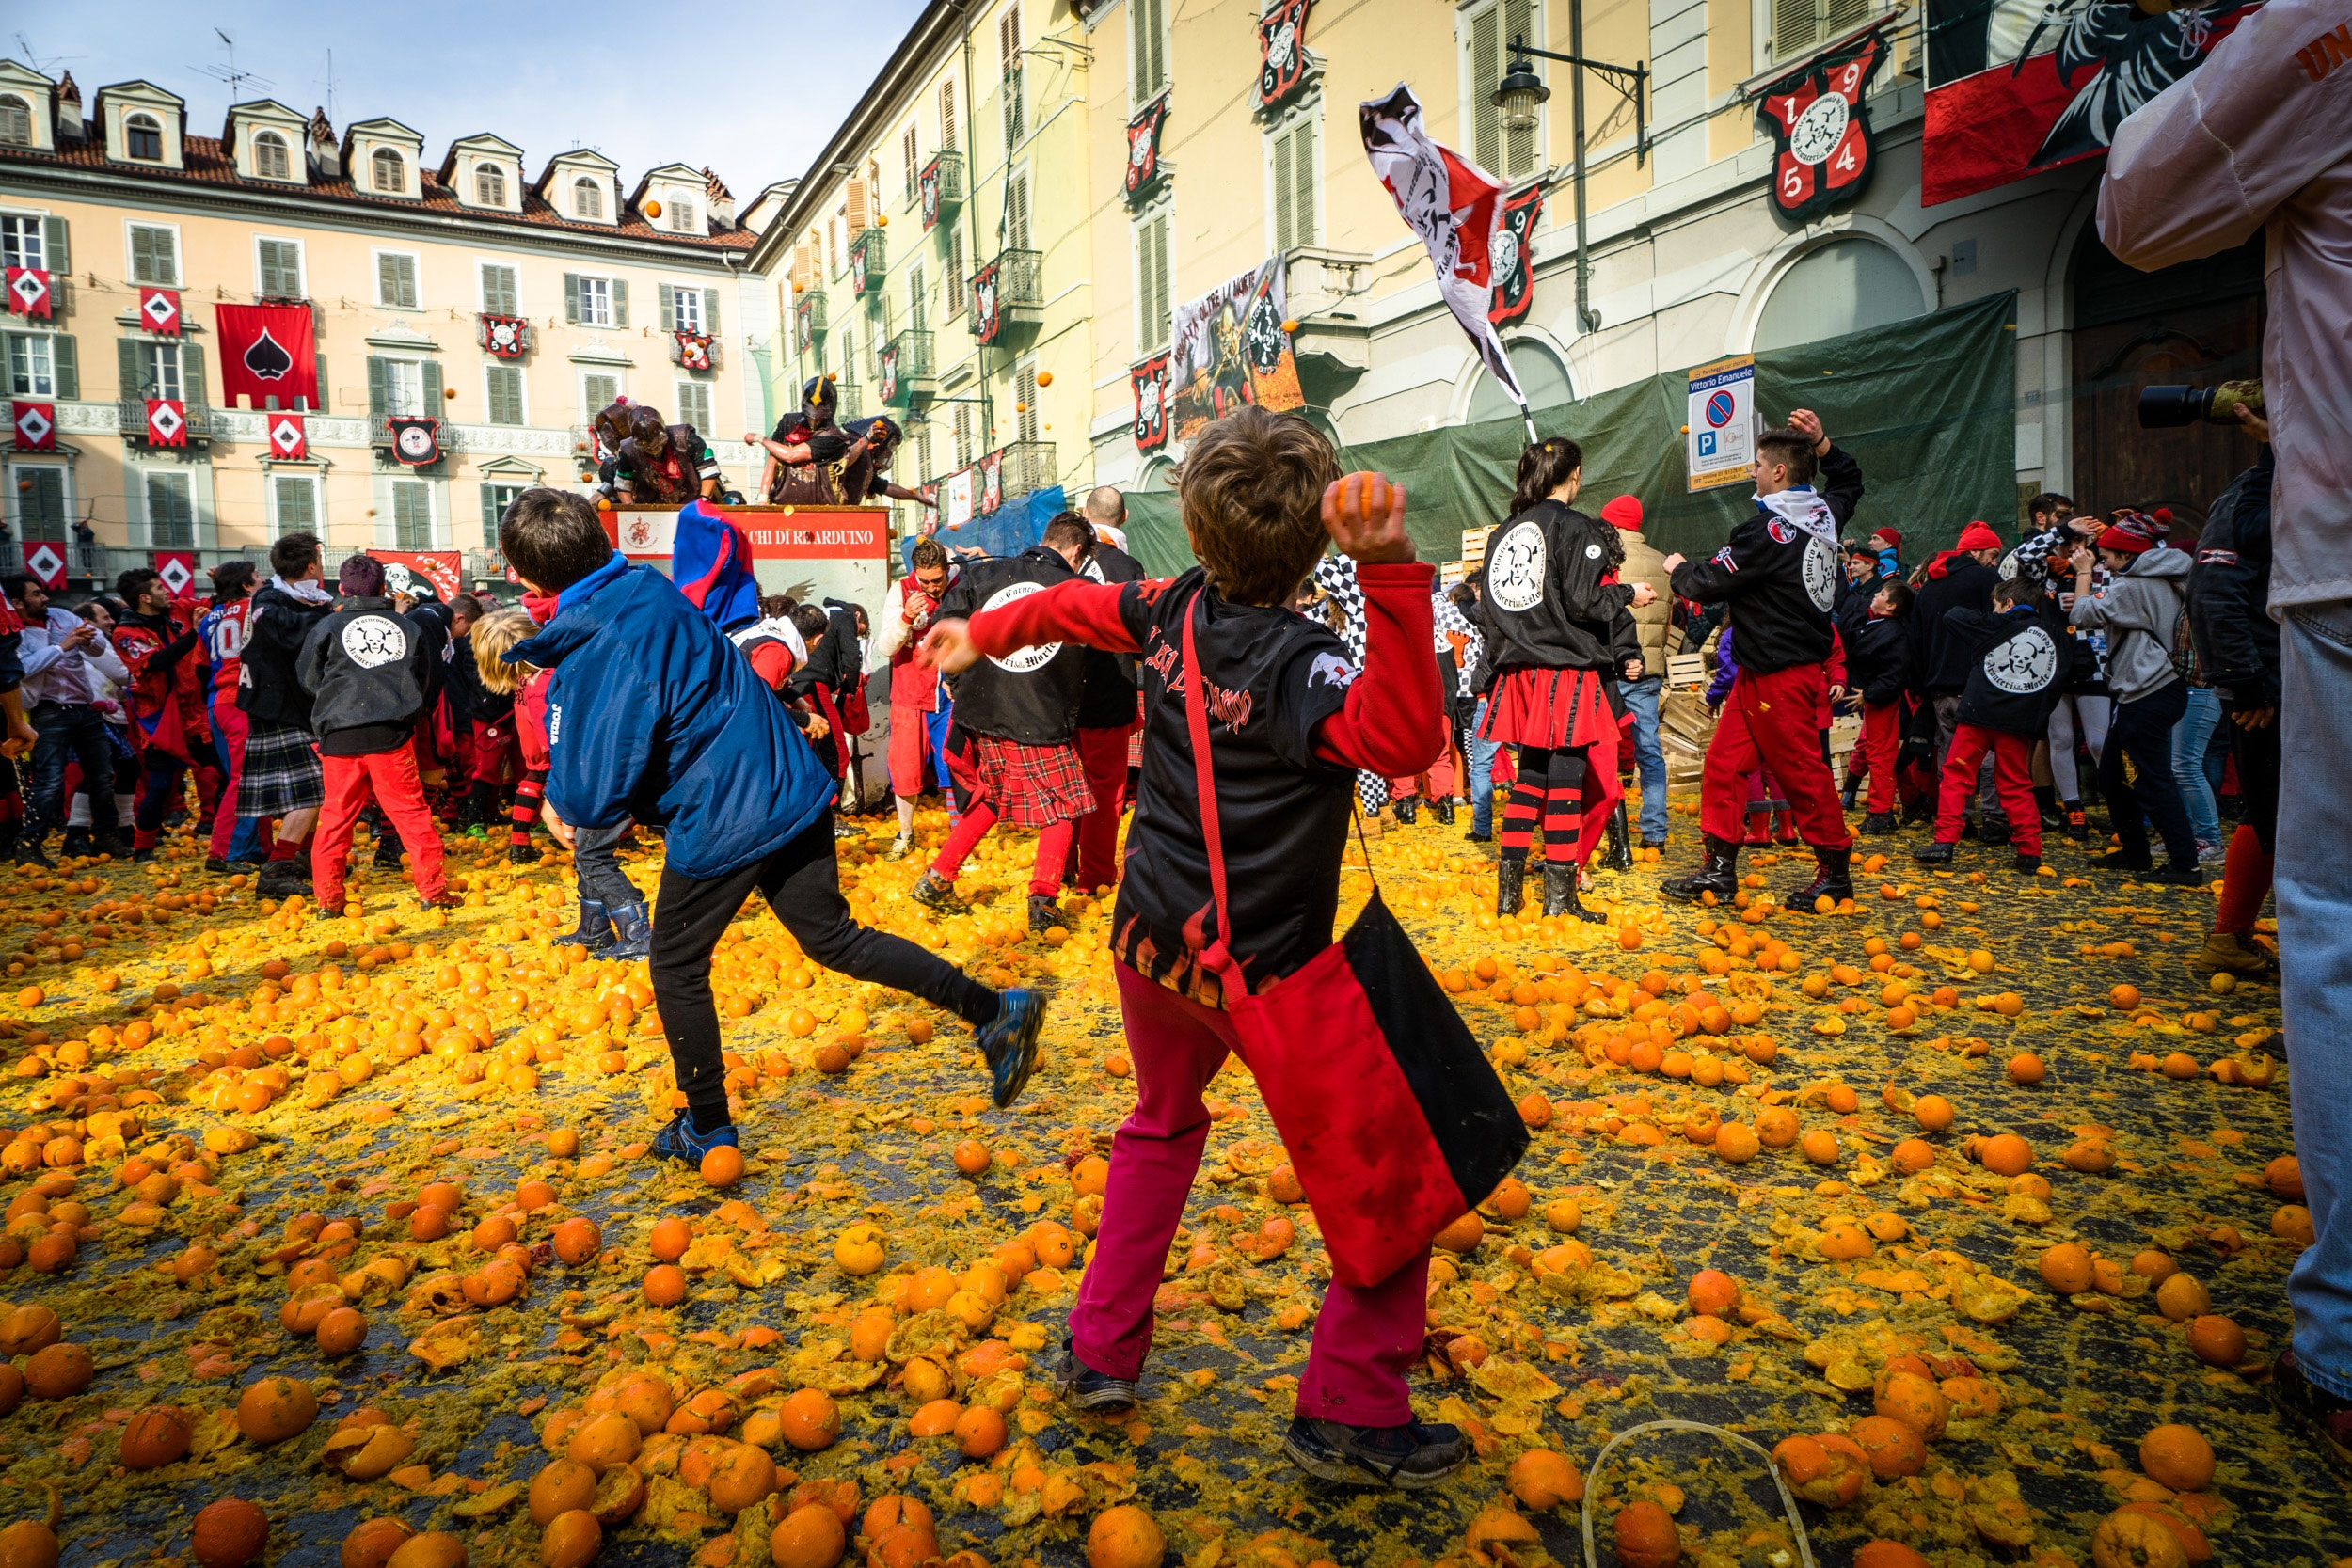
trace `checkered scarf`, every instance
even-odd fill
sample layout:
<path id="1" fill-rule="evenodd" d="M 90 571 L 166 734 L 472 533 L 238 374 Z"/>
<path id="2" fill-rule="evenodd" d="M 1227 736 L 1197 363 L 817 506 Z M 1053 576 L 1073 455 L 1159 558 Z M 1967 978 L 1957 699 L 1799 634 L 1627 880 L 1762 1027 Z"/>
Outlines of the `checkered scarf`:
<path id="1" fill-rule="evenodd" d="M 1327 555 L 1318 560 L 1311 578 L 1340 614 L 1338 632 L 1348 648 L 1351 661 L 1360 669 L 1366 654 L 1365 600 L 1353 560 L 1343 556 Z M 1389 799 L 1388 782 L 1380 776 L 1359 770 L 1357 779 L 1358 799 L 1365 816 L 1375 815 Z"/>

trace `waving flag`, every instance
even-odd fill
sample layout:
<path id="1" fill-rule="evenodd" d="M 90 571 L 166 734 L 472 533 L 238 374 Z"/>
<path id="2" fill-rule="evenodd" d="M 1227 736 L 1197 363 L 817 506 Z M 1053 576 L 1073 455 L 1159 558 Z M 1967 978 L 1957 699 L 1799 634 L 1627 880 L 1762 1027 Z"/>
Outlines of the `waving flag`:
<path id="1" fill-rule="evenodd" d="M 1423 129 L 1422 106 L 1408 86 L 1401 83 L 1388 97 L 1359 103 L 1360 135 L 1373 169 L 1392 197 L 1406 224 L 1422 238 L 1434 264 L 1438 290 L 1491 373 L 1524 412 L 1528 402 L 1488 315 L 1493 298 L 1493 257 L 1505 186 L 1474 164 L 1431 139 Z"/>

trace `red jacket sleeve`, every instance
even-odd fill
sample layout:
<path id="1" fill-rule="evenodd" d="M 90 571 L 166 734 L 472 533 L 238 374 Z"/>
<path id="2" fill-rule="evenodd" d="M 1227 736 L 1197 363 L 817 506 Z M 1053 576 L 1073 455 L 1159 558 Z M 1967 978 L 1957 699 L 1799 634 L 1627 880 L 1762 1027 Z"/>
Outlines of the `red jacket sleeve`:
<path id="1" fill-rule="evenodd" d="M 1446 749 L 1447 739 L 1439 722 L 1439 689 L 1431 596 L 1435 567 L 1419 562 L 1359 565 L 1357 575 L 1365 599 L 1366 648 L 1364 667 L 1349 689 L 1344 708 L 1323 721 L 1316 736 L 1317 752 L 1327 760 L 1389 778 L 1412 777 L 1425 768 Z"/>
<path id="2" fill-rule="evenodd" d="M 983 657 L 998 657 L 1023 647 L 1050 642 L 1072 641 L 1106 652 L 1133 654 L 1142 651 L 1119 609 L 1125 585 L 1079 580 L 1065 582 L 1024 597 L 999 610 L 979 611 L 969 618 L 969 632 Z"/>
<path id="3" fill-rule="evenodd" d="M 788 646 L 778 641 L 763 643 L 752 650 L 749 660 L 755 672 L 771 690 L 781 690 L 793 673 L 795 663 Z"/>

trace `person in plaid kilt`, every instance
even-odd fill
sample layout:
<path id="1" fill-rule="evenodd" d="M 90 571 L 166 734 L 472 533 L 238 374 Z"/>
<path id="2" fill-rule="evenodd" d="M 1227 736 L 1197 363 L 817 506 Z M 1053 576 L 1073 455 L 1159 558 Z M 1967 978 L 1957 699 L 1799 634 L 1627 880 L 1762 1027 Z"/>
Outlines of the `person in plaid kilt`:
<path id="1" fill-rule="evenodd" d="M 977 662 L 954 681 L 954 720 L 946 750 L 960 817 L 940 853 L 911 891 L 914 900 L 935 910 L 952 907 L 954 882 L 967 856 L 999 821 L 1039 831 L 1028 899 L 1030 929 L 1041 933 L 1064 922 L 1057 898 L 1080 819 L 1092 811 L 1096 801 L 1073 739 L 1086 671 L 1086 650 L 1073 642 L 1037 647 Z M 939 603 L 939 616 L 964 618 L 1073 579 L 1092 539 L 1084 520 L 1067 513 L 1048 525 L 1041 543 L 1014 558 L 970 562 Z"/>
<path id="2" fill-rule="evenodd" d="M 295 660 L 310 628 L 331 610 L 332 597 L 324 587 L 320 540 L 310 532 L 295 532 L 278 539 L 270 549 L 271 578 L 253 594 L 240 667 L 237 706 L 246 714 L 248 727 L 237 808 L 240 816 L 269 816 L 278 820 L 269 860 L 257 879 L 257 892 L 269 898 L 310 892 L 310 840 L 325 798 L 324 774 L 311 732 L 312 698 L 295 674 Z"/>

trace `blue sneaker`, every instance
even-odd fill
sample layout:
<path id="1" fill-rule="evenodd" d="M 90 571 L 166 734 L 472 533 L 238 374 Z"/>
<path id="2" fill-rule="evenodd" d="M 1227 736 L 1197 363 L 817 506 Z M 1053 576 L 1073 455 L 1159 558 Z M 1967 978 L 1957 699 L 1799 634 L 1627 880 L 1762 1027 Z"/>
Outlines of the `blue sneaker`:
<path id="1" fill-rule="evenodd" d="M 1015 988 L 999 993 L 999 1015 L 977 1033 L 977 1042 L 988 1061 L 992 1079 L 993 1104 L 1000 1109 L 1009 1107 L 1017 1099 L 1032 1073 L 1037 1058 L 1037 1043 L 1044 1014 L 1044 998 L 1035 990 Z"/>
<path id="2" fill-rule="evenodd" d="M 1410 1489 L 1434 1485 L 1462 1467 L 1469 1458 L 1469 1444 L 1455 1426 L 1412 1420 L 1396 1427 L 1356 1427 L 1296 1415 L 1285 1435 L 1284 1451 L 1294 1464 L 1317 1479 L 1343 1485 Z"/>
<path id="3" fill-rule="evenodd" d="M 1136 1381 L 1118 1378 L 1087 1367 L 1076 1355 L 1072 1340 L 1065 1336 L 1054 1374 L 1057 1393 L 1083 1412 L 1133 1409 L 1139 1402 Z"/>
<path id="4" fill-rule="evenodd" d="M 690 1111 L 682 1111 L 655 1138 L 652 1148 L 657 1157 L 698 1167 L 703 1158 L 711 1148 L 722 1146 L 739 1147 L 737 1129 L 731 1122 L 709 1134 L 700 1134 L 694 1129 Z"/>

